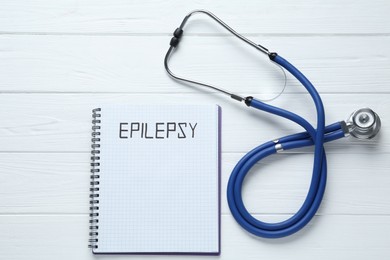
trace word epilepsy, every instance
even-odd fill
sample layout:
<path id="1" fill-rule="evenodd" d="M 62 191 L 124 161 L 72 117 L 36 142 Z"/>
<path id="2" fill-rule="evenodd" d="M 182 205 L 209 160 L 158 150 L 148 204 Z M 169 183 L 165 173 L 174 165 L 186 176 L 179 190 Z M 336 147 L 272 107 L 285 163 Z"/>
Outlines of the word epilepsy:
<path id="1" fill-rule="evenodd" d="M 119 125 L 119 138 L 123 139 L 134 138 L 157 139 L 162 139 L 175 138 L 179 139 L 190 138 L 195 138 L 195 131 L 198 123 L 182 122 L 159 122 L 153 123 L 137 122 L 125 123 L 121 122 Z"/>

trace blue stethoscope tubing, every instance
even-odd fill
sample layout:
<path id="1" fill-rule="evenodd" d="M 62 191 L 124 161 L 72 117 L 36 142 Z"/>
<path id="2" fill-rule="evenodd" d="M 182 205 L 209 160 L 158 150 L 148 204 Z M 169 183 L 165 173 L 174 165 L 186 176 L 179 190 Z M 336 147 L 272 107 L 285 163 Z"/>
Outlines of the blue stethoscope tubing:
<path id="1" fill-rule="evenodd" d="M 317 211 L 321 203 L 325 191 L 327 175 L 327 168 L 326 155 L 323 146 L 324 142 L 329 142 L 344 137 L 345 135 L 340 122 L 335 123 L 325 127 L 325 115 L 322 101 L 317 91 L 307 78 L 296 68 L 281 56 L 274 54 L 273 61 L 283 67 L 299 80 L 309 93 L 313 100 L 317 111 L 317 126 L 315 129 L 308 121 L 296 114 L 277 107 L 273 106 L 252 98 L 246 100 L 247 105 L 254 108 L 288 119 L 302 126 L 307 131 L 283 137 L 277 140 L 267 142 L 255 148 L 244 156 L 237 164 L 233 170 L 228 182 L 227 193 L 227 199 L 232 215 L 243 228 L 254 235 L 266 238 L 279 238 L 291 235 L 304 227 L 313 217 Z M 312 177 L 309 190 L 306 198 L 300 209 L 291 217 L 284 221 L 277 223 L 269 223 L 263 222 L 253 217 L 247 210 L 244 205 L 242 198 L 242 185 L 245 177 L 250 170 L 256 163 L 264 158 L 277 152 L 276 144 L 280 144 L 280 148 L 287 150 L 314 145 L 314 161 Z"/>
<path id="2" fill-rule="evenodd" d="M 317 91 L 307 78 L 296 68 L 286 60 L 276 53 L 271 52 L 263 46 L 253 42 L 237 32 L 209 11 L 203 10 L 194 10 L 185 17 L 180 25 L 174 32 L 170 42 L 170 46 L 165 56 L 164 63 L 165 68 L 169 75 L 177 80 L 209 88 L 223 93 L 238 101 L 244 101 L 246 105 L 290 120 L 304 128 L 304 132 L 290 135 L 262 144 L 246 154 L 237 164 L 233 170 L 228 182 L 227 193 L 228 205 L 235 220 L 246 230 L 254 235 L 266 238 L 281 238 L 295 233 L 304 227 L 315 215 L 321 203 L 325 191 L 327 175 L 327 164 L 324 143 L 344 137 L 350 133 L 357 137 L 368 139 L 374 137 L 380 129 L 380 118 L 369 108 L 358 110 L 371 118 L 376 123 L 371 126 L 358 128 L 352 119 L 350 127 L 346 122 L 338 122 L 325 127 L 325 115 L 322 101 Z M 268 56 L 272 61 L 286 70 L 299 80 L 309 93 L 315 104 L 317 116 L 317 123 L 316 127 L 297 114 L 262 102 L 252 97 L 243 97 L 213 85 L 179 76 L 173 73 L 168 66 L 168 59 L 181 40 L 184 26 L 190 17 L 197 13 L 201 13 L 210 17 L 239 39 Z M 251 215 L 245 207 L 242 197 L 242 187 L 244 179 L 255 163 L 266 157 L 283 150 L 287 150 L 314 145 L 314 161 L 311 181 L 306 199 L 296 213 L 286 220 L 276 223 L 268 223 L 260 221 Z"/>

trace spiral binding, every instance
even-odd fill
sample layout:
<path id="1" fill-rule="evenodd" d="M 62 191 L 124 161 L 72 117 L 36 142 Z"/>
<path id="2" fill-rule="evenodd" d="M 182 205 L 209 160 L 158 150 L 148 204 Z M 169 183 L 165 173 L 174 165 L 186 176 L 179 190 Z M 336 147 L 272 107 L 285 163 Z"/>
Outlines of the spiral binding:
<path id="1" fill-rule="evenodd" d="M 92 110 L 92 135 L 91 142 L 92 140 L 91 151 L 91 172 L 90 179 L 91 177 L 90 186 L 90 207 L 89 234 L 89 248 L 94 249 L 98 248 L 98 231 L 99 223 L 98 219 L 99 215 L 99 184 L 100 174 L 99 176 L 100 168 L 99 170 L 100 162 L 100 133 L 101 113 L 100 115 L 101 108 L 97 108 Z"/>

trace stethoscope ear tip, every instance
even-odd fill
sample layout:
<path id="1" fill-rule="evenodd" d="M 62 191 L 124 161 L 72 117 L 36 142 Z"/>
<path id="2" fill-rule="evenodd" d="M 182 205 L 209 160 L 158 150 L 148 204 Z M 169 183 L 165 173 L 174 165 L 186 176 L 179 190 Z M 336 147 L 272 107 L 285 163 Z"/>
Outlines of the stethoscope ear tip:
<path id="1" fill-rule="evenodd" d="M 375 137 L 378 133 L 381 127 L 381 121 L 379 117 L 372 109 L 368 108 L 362 108 L 353 112 L 345 123 L 344 131 L 346 135 L 350 135 L 356 138 L 361 139 L 371 139 Z"/>

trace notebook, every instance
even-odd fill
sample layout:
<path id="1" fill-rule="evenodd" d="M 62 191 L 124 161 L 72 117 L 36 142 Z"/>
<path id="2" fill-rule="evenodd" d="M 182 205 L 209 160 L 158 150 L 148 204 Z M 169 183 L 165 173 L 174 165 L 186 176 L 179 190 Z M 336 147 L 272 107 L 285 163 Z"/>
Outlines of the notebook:
<path id="1" fill-rule="evenodd" d="M 216 255 L 220 252 L 220 108 L 215 105 L 105 105 L 93 110 L 90 203 L 90 246 L 94 254 L 115 253 L 142 254 L 195 254 Z"/>

